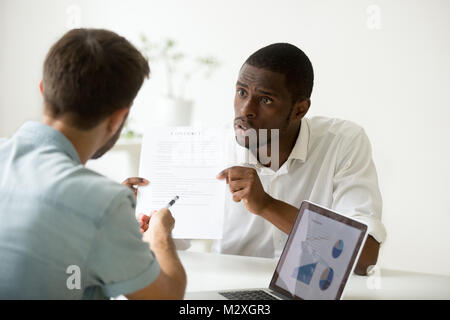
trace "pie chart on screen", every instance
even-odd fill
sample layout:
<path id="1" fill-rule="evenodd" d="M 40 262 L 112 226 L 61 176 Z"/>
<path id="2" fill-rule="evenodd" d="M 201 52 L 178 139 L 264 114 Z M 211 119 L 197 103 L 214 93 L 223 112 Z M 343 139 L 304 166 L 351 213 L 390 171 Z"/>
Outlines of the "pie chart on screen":
<path id="1" fill-rule="evenodd" d="M 334 275 L 333 269 L 332 269 L 328 267 L 323 272 L 320 278 L 319 285 L 319 286 L 321 290 L 325 290 L 331 285 L 333 278 L 333 273 Z"/>
<path id="2" fill-rule="evenodd" d="M 335 244 L 332 249 L 332 257 L 336 259 L 337 258 L 340 256 L 343 250 L 344 244 L 343 240 L 338 240 Z"/>

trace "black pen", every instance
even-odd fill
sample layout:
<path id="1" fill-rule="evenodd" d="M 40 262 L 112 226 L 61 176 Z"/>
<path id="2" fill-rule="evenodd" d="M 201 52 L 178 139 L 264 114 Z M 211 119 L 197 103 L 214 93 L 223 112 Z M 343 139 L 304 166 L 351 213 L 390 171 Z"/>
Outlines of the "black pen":
<path id="1" fill-rule="evenodd" d="M 165 207 L 166 208 L 170 208 L 174 203 L 175 205 L 176 200 L 180 199 L 179 198 L 179 196 L 175 196 Z"/>

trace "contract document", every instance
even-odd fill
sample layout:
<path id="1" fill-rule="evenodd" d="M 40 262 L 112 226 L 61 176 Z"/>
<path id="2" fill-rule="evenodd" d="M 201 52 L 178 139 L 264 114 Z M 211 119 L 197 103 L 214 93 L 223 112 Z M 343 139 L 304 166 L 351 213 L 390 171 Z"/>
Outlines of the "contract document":
<path id="1" fill-rule="evenodd" d="M 180 197 L 170 209 L 175 219 L 175 226 L 172 232 L 173 238 L 184 239 L 222 239 L 224 204 L 226 185 L 225 181 L 216 179 L 216 175 L 226 167 L 224 142 L 226 134 L 224 129 L 209 128 L 176 127 L 148 128 L 144 134 L 140 159 L 139 176 L 149 180 L 149 185 L 138 188 L 136 215 L 143 213 L 148 215 L 152 211 L 165 207 L 175 196 Z"/>

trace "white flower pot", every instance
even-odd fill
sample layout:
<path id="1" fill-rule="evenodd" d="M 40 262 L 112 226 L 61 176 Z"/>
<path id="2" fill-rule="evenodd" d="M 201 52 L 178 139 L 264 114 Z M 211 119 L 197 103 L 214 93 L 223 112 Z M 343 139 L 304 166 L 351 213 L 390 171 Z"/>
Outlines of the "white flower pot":
<path id="1" fill-rule="evenodd" d="M 157 125 L 168 126 L 189 126 L 191 123 L 191 118 L 193 102 L 190 100 L 181 99 L 177 98 L 163 97 L 158 102 L 156 106 L 155 114 L 154 114 Z"/>

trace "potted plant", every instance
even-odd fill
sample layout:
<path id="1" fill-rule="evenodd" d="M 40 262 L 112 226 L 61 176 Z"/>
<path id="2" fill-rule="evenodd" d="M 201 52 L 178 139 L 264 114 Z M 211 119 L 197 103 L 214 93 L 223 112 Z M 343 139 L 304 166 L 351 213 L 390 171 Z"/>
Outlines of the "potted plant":
<path id="1" fill-rule="evenodd" d="M 186 86 L 195 75 L 202 75 L 208 78 L 219 65 L 217 59 L 211 56 L 193 57 L 189 57 L 180 50 L 177 43 L 174 39 L 168 38 L 160 42 L 150 42 L 145 34 L 140 35 L 141 45 L 141 51 L 149 61 L 151 65 L 158 64 L 165 70 L 166 78 L 166 91 L 157 103 L 158 107 L 154 114 L 159 124 L 167 126 L 186 126 L 190 125 L 193 103 L 191 99 L 186 98 Z"/>

